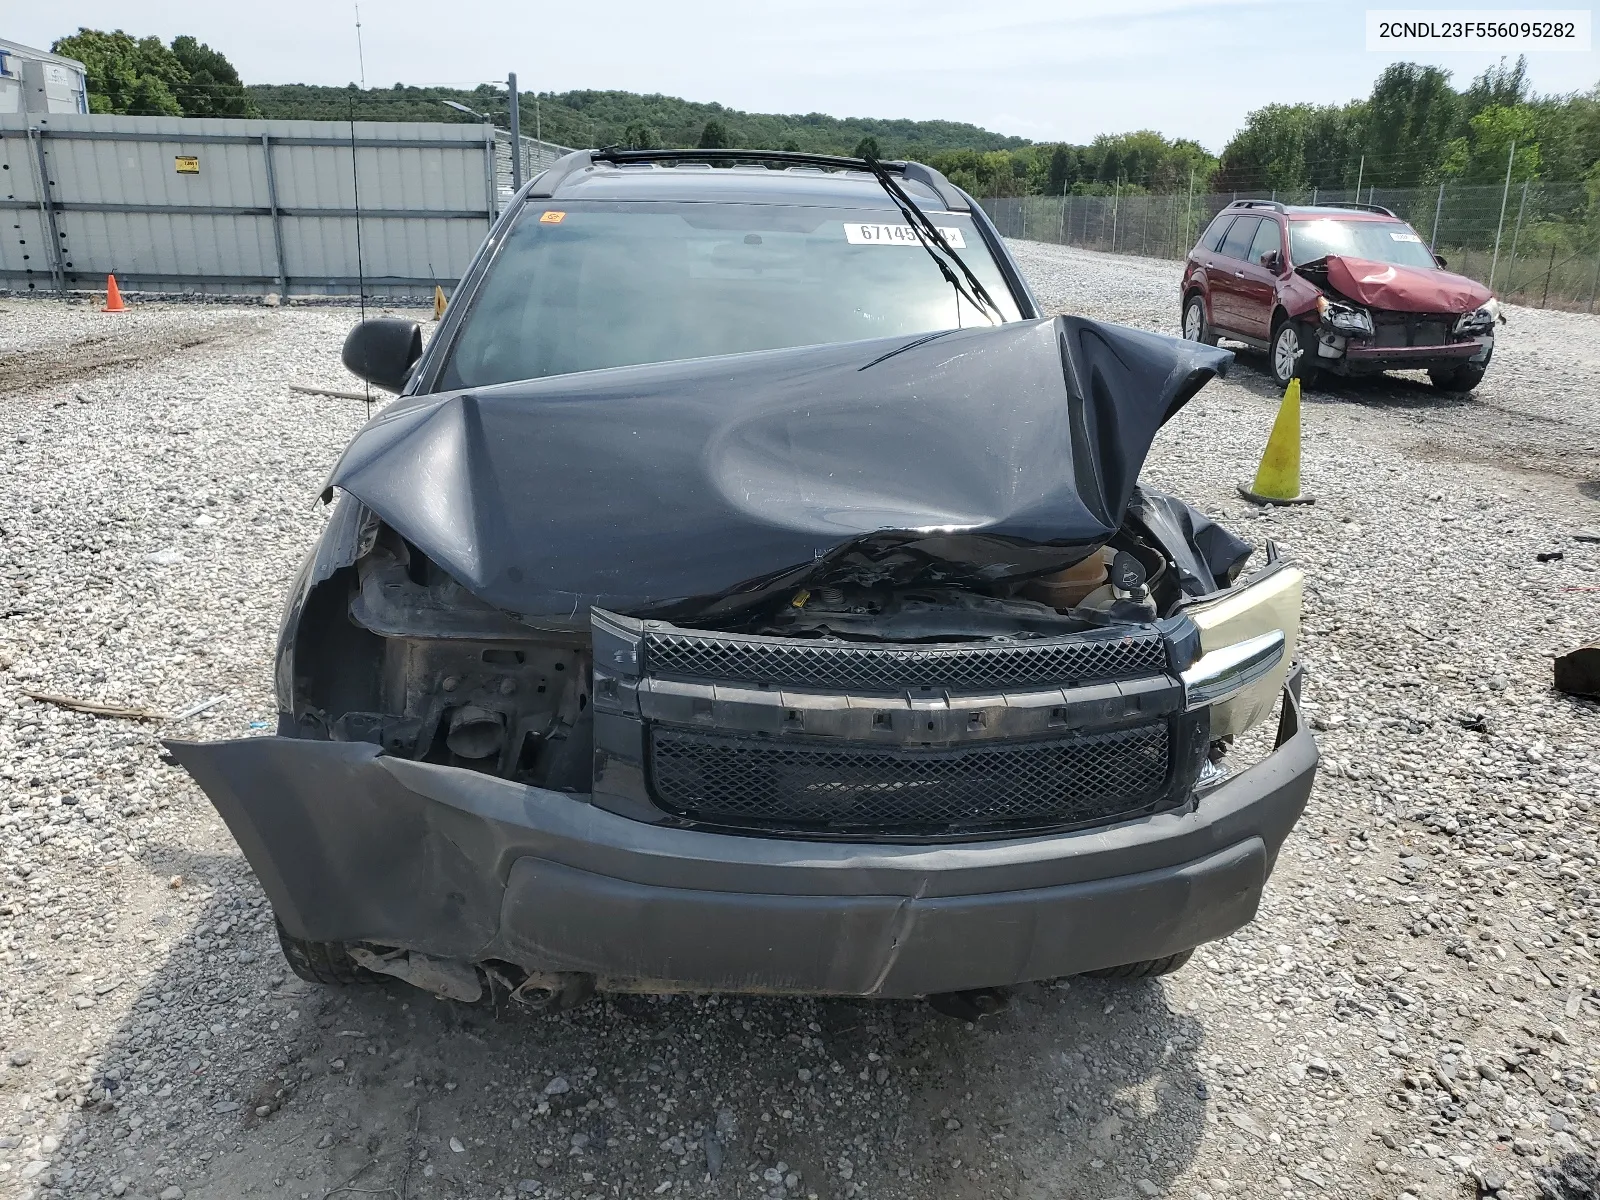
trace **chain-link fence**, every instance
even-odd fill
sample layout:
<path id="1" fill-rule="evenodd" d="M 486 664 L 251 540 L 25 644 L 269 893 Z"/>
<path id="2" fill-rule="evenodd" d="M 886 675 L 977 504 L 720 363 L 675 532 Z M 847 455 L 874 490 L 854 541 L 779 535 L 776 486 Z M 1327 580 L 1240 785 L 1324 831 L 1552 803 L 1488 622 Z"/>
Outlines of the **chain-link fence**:
<path id="1" fill-rule="evenodd" d="M 523 182 L 528 181 L 551 165 L 560 157 L 571 152 L 570 148 L 522 135 L 520 142 Z M 511 197 L 513 184 L 511 137 L 507 131 L 495 129 L 496 151 L 496 190 L 500 199 L 499 208 Z"/>
<path id="2" fill-rule="evenodd" d="M 1359 191 L 1327 191 L 1157 195 L 1133 194 L 1000 197 L 982 201 L 1003 235 L 1123 254 L 1182 259 L 1216 214 L 1237 198 L 1268 198 L 1291 204 L 1363 203 L 1384 206 L 1407 220 L 1447 263 L 1450 269 L 1490 285 L 1501 298 L 1518 304 L 1594 312 L 1600 302 L 1600 198 L 1582 184 L 1552 184 L 1535 181 L 1510 186 L 1458 185 L 1406 189 L 1364 188 Z"/>

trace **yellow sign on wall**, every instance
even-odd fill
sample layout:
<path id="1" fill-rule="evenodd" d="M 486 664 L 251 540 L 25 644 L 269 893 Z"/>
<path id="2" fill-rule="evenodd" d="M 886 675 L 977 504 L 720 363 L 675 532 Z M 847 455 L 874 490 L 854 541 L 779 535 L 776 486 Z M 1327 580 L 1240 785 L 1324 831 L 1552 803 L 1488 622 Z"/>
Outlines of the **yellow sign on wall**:
<path id="1" fill-rule="evenodd" d="M 199 160 L 197 156 L 177 155 L 175 159 L 175 169 L 178 174 L 200 174 Z"/>

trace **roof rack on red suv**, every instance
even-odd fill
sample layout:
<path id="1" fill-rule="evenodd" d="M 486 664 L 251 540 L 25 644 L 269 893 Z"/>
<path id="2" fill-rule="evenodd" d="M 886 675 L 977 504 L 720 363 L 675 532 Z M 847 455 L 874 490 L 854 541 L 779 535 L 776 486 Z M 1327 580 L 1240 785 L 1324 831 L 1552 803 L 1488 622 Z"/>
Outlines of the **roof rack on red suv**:
<path id="1" fill-rule="evenodd" d="M 1389 208 L 1373 204 L 1349 201 L 1322 201 L 1315 207 L 1340 208 L 1369 212 L 1398 219 L 1397 215 Z"/>
<path id="2" fill-rule="evenodd" d="M 1337 208 L 1363 211 L 1399 219 L 1393 211 L 1385 207 L 1372 204 L 1350 201 L 1319 201 L 1315 205 L 1305 206 L 1289 206 L 1275 200 L 1249 199 L 1241 199 L 1230 202 L 1227 210 L 1262 209 L 1283 213 L 1306 208 Z"/>

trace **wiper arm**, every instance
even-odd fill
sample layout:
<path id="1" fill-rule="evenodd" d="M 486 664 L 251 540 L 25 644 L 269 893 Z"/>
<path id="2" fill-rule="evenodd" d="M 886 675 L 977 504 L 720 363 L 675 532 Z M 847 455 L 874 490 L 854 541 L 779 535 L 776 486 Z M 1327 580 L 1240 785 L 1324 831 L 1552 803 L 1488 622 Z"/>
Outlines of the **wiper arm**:
<path id="1" fill-rule="evenodd" d="M 1004 315 L 980 281 L 939 230 L 885 169 L 876 157 L 868 156 L 863 161 L 909 224 L 919 241 L 957 293 L 985 315 L 991 324 L 1004 323 Z M 966 287 L 952 269 L 952 261 L 966 280 Z"/>

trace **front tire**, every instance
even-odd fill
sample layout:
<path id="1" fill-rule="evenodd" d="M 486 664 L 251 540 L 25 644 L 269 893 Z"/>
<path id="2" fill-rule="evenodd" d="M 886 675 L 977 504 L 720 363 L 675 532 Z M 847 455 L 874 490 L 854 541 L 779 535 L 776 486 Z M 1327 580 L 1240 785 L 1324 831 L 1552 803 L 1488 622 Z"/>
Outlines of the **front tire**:
<path id="1" fill-rule="evenodd" d="M 1161 958 L 1141 961 L 1083 973 L 1089 978 L 1126 980 L 1158 977 L 1174 973 L 1188 963 L 1195 951 L 1191 949 Z"/>
<path id="2" fill-rule="evenodd" d="M 1278 387 L 1287 387 L 1290 381 L 1298 376 L 1304 385 L 1309 385 L 1315 378 L 1315 367 L 1307 361 L 1307 351 L 1299 326 L 1286 318 L 1282 318 L 1275 327 L 1269 345 L 1269 371 Z"/>
<path id="3" fill-rule="evenodd" d="M 344 944 L 306 941 L 289 934 L 277 921 L 277 934 L 284 957 L 292 971 L 302 980 L 325 985 L 342 986 L 377 982 L 379 977 L 355 963 L 348 954 Z"/>
<path id="4" fill-rule="evenodd" d="M 1446 393 L 1463 395 L 1471 392 L 1481 383 L 1486 373 L 1487 362 L 1483 363 L 1467 363 L 1449 370 L 1431 369 L 1428 374 L 1434 387 Z"/>
<path id="5" fill-rule="evenodd" d="M 1186 301 L 1182 316 L 1182 331 L 1184 339 L 1215 347 L 1219 340 L 1206 318 L 1204 301 L 1200 293 L 1195 293 Z"/>

